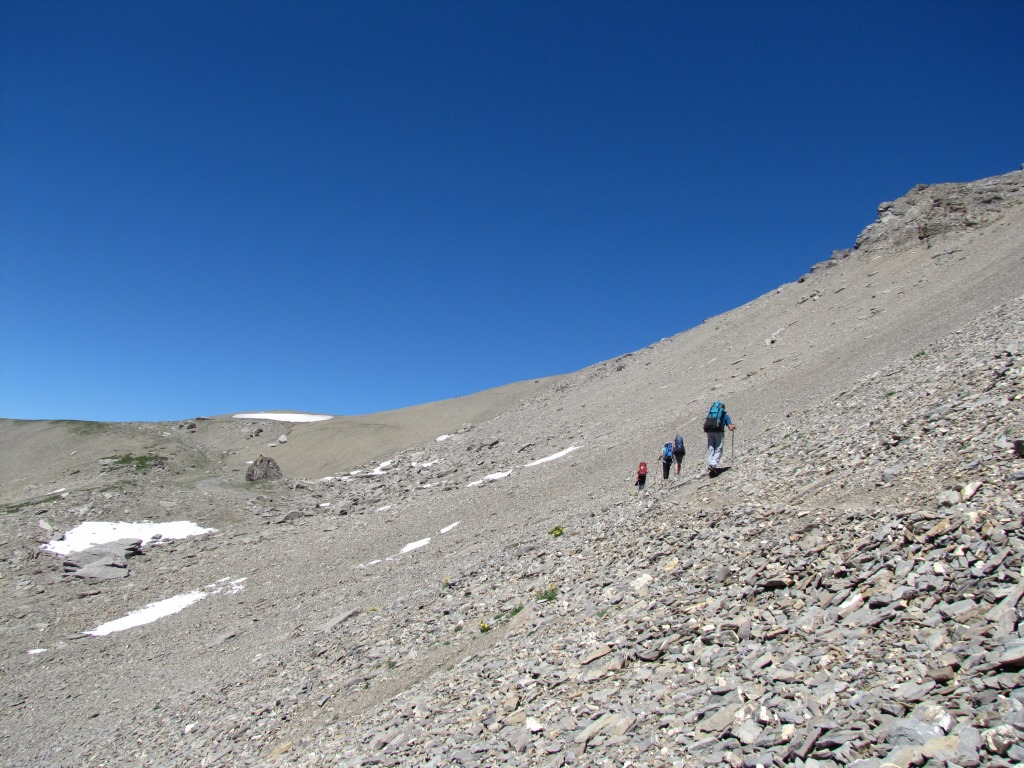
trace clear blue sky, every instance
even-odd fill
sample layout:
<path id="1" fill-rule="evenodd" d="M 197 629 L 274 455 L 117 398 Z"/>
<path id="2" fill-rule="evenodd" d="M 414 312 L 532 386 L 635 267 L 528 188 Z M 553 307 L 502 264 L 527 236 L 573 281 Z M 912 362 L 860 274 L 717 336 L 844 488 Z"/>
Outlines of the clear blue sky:
<path id="1" fill-rule="evenodd" d="M 647 346 L 797 278 L 836 249 L 850 247 L 882 201 L 899 197 L 917 183 L 967 181 L 1018 169 L 1024 160 L 1024 2 L 582 2 L 536 1 L 175 2 L 4 0 L 0 22 L 0 417 L 154 421 L 272 408 L 355 415 L 461 395 L 510 382 L 567 372 Z"/>

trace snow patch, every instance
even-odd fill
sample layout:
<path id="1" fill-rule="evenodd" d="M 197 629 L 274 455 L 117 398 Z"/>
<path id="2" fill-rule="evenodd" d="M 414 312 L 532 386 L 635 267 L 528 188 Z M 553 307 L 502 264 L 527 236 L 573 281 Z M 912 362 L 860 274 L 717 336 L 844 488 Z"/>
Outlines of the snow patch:
<path id="1" fill-rule="evenodd" d="M 91 636 L 104 636 L 138 626 L 144 625 L 178 612 L 211 595 L 222 594 L 234 594 L 242 590 L 245 577 L 233 580 L 226 577 L 201 589 L 148 604 L 141 609 L 132 612 L 121 618 L 102 624 L 94 629 L 82 633 Z"/>
<path id="2" fill-rule="evenodd" d="M 526 467 L 530 467 L 534 466 L 561 458 L 570 453 L 578 449 L 581 446 L 572 446 L 568 448 L 546 457 L 536 460 L 525 465 Z"/>
<path id="3" fill-rule="evenodd" d="M 482 485 L 487 482 L 504 478 L 511 474 L 511 470 L 508 471 L 493 473 L 486 476 L 480 480 L 474 481 L 468 484 L 467 487 L 473 487 Z"/>
<path id="4" fill-rule="evenodd" d="M 232 418 L 247 419 L 264 419 L 285 422 L 298 423 L 315 422 L 328 420 L 334 417 L 327 415 L 292 413 L 268 412 L 260 412 L 258 413 L 246 413 L 234 414 Z"/>
<path id="5" fill-rule="evenodd" d="M 83 634 L 94 636 L 105 636 L 115 632 L 150 623 L 164 617 L 176 613 L 208 596 L 205 591 L 199 590 L 148 604 L 143 608 L 132 612 L 122 618 L 105 623 Z"/>
<path id="6" fill-rule="evenodd" d="M 189 521 L 178 521 L 162 523 L 142 522 L 138 523 L 90 521 L 80 524 L 64 534 L 62 538 L 43 545 L 43 549 L 55 554 L 66 555 L 84 550 L 96 545 L 103 544 L 126 538 L 141 539 L 144 545 L 158 537 L 162 539 L 179 539 L 216 531 L 211 528 L 203 528 Z"/>
<path id="7" fill-rule="evenodd" d="M 431 539 L 432 538 L 428 537 L 427 538 L 419 540 L 406 545 L 400 552 L 400 554 L 405 554 L 409 552 L 427 545 L 430 543 Z"/>
<path id="8" fill-rule="evenodd" d="M 406 554 L 417 549 L 428 545 L 431 541 L 431 536 L 411 543 L 404 546 L 399 553 L 399 555 Z M 396 557 L 389 557 L 382 559 L 376 559 L 363 563 L 357 564 L 357 568 L 364 569 L 377 564 L 388 561 L 394 561 Z M 459 525 L 461 521 L 457 521 L 439 530 L 442 535 L 449 532 Z"/>

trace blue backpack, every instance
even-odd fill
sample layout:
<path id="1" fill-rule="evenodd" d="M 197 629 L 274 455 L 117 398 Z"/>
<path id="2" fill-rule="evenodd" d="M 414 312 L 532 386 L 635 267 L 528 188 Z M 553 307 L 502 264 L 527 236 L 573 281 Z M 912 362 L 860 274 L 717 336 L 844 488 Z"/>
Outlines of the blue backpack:
<path id="1" fill-rule="evenodd" d="M 685 455 L 685 449 L 683 437 L 679 435 L 675 435 L 674 441 L 673 452 L 678 453 Z"/>
<path id="2" fill-rule="evenodd" d="M 703 428 L 705 432 L 720 431 L 724 431 L 726 414 L 723 402 L 715 401 L 712 405 L 706 418 Z"/>
<path id="3" fill-rule="evenodd" d="M 670 443 L 666 443 L 663 449 L 662 454 L 662 460 L 665 462 L 671 462 L 673 457 L 672 448 Z"/>

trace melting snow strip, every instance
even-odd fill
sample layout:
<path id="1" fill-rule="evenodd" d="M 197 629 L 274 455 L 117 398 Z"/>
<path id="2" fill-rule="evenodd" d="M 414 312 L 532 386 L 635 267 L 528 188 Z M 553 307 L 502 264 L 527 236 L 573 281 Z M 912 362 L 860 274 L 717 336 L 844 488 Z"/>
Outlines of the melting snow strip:
<path id="1" fill-rule="evenodd" d="M 511 474 L 511 470 L 508 471 L 493 473 L 479 480 L 468 483 L 466 487 L 473 487 L 480 486 L 487 482 L 504 478 Z"/>
<path id="2" fill-rule="evenodd" d="M 431 536 L 411 543 L 404 546 L 398 555 L 405 554 L 427 545 L 431 542 Z M 389 557 L 384 559 L 376 559 L 363 563 L 358 564 L 356 567 L 362 569 L 387 561 L 394 561 L 394 557 Z M 457 521 L 439 530 L 442 535 L 449 532 L 459 525 L 461 521 Z"/>
<path id="3" fill-rule="evenodd" d="M 93 636 L 105 636 L 115 632 L 150 623 L 166 616 L 174 614 L 195 603 L 207 597 L 208 593 L 201 590 L 191 592 L 148 604 L 144 608 L 134 611 L 119 619 L 105 623 L 92 630 L 82 633 Z"/>
<path id="4" fill-rule="evenodd" d="M 419 548 L 425 546 L 430 543 L 431 539 L 432 538 L 429 537 L 413 542 L 406 545 L 400 552 L 400 554 L 405 554 L 409 552 Z"/>
<path id="5" fill-rule="evenodd" d="M 112 633 L 147 624 L 178 612 L 210 595 L 221 594 L 234 594 L 242 590 L 245 577 L 237 579 L 224 578 L 199 590 L 179 595 L 149 604 L 141 609 L 134 611 L 119 619 L 107 622 L 92 630 L 81 633 L 93 636 L 105 636 Z"/>
<path id="6" fill-rule="evenodd" d="M 578 449 L 581 446 L 570 446 L 570 447 L 549 456 L 528 463 L 523 467 L 530 467 L 559 459 Z M 494 473 L 481 479 L 468 483 L 466 487 L 477 487 L 491 481 L 501 479 L 510 475 L 512 470 Z"/>
<path id="7" fill-rule="evenodd" d="M 561 458 L 579 448 L 579 446 L 573 446 L 546 457 L 536 460 L 525 465 L 526 467 L 530 467 L 534 466 Z"/>

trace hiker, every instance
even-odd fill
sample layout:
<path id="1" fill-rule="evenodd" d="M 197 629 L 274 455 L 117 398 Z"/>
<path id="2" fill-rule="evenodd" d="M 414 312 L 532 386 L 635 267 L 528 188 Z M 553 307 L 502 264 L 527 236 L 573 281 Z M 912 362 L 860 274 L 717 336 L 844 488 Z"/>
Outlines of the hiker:
<path id="1" fill-rule="evenodd" d="M 712 478 L 718 474 L 718 466 L 722 456 L 724 441 L 724 430 L 734 431 L 735 427 L 722 402 L 715 401 L 712 405 L 704 424 L 704 430 L 707 434 L 707 456 L 708 476 Z"/>
<path id="2" fill-rule="evenodd" d="M 681 465 L 686 452 L 685 449 L 684 441 L 681 435 L 677 434 L 674 439 L 673 446 L 673 458 L 674 456 L 676 466 L 675 473 L 677 477 L 679 476 Z"/>
<path id="3" fill-rule="evenodd" d="M 646 462 L 640 461 L 638 469 L 636 479 L 634 484 L 637 486 L 639 492 L 643 491 L 645 486 L 648 470 Z"/>
<path id="4" fill-rule="evenodd" d="M 673 451 L 671 442 L 666 442 L 662 450 L 661 461 L 662 459 L 663 479 L 668 481 L 673 460 Z"/>

